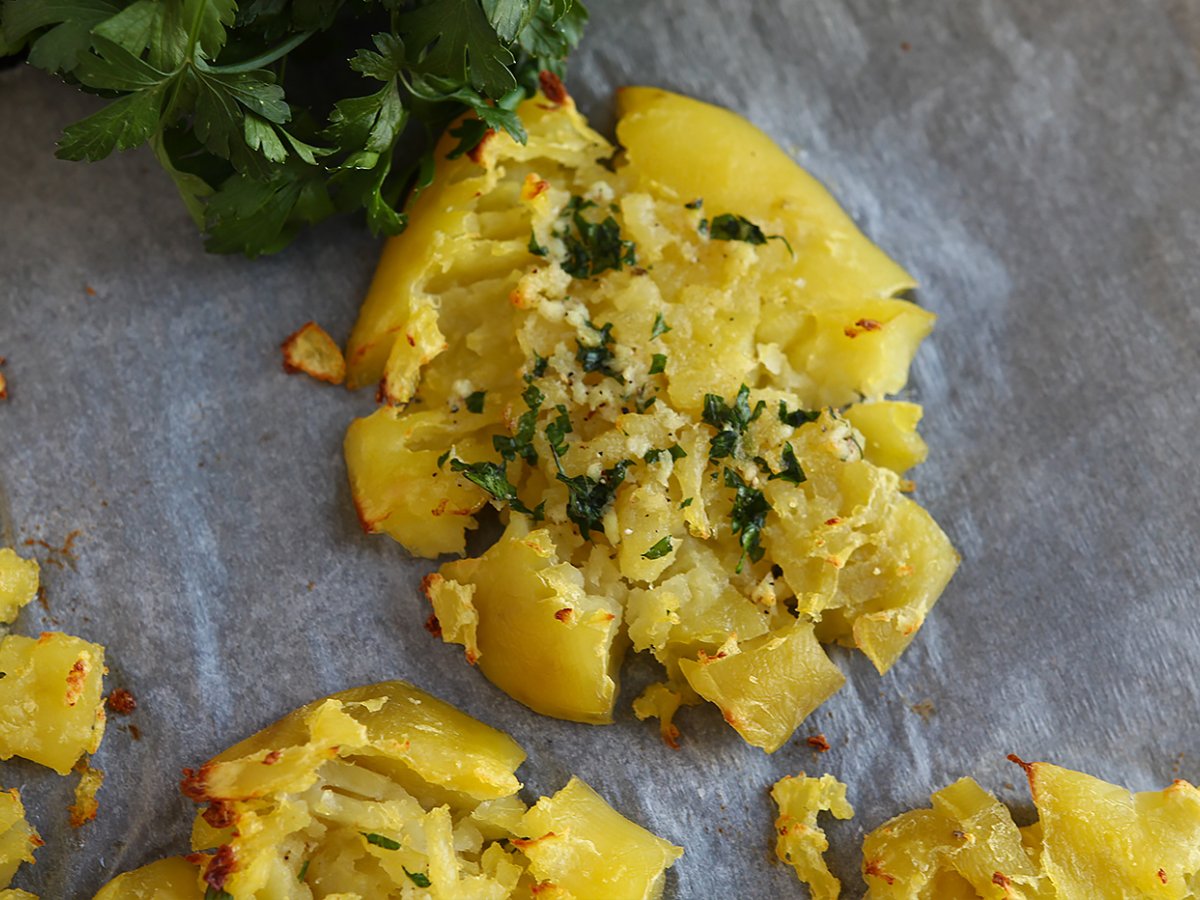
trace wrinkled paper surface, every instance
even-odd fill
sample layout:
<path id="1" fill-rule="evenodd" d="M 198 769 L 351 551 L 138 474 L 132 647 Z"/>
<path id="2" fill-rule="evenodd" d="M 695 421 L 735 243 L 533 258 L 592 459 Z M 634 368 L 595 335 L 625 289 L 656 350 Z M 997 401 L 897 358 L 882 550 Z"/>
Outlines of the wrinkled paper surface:
<path id="1" fill-rule="evenodd" d="M 278 342 L 310 318 L 344 340 L 372 271 L 379 244 L 356 224 L 325 225 L 279 256 L 254 262 L 206 255 L 169 181 L 144 151 L 88 166 L 53 159 L 57 131 L 95 103 L 27 66 L 0 72 L 0 345 L 12 398 L 0 406 L 0 520 L 4 539 L 61 546 L 75 530 L 74 556 L 30 546 L 43 562 L 48 610 L 34 603 L 15 626 L 21 634 L 59 627 L 108 647 L 108 686 L 132 689 L 140 705 L 131 717 L 114 716 L 95 764 L 107 773 L 97 821 L 72 832 L 65 813 L 74 782 L 20 761 L 0 763 L 0 786 L 20 788 L 47 844 L 15 883 L 49 898 L 87 897 L 111 875 L 186 847 L 193 806 L 177 790 L 179 773 L 318 694 L 402 676 L 514 735 L 531 754 L 521 773 L 530 792 L 553 792 L 576 772 L 624 813 L 688 850 L 669 878 L 668 896 L 803 897 L 789 869 L 773 862 L 771 783 L 784 774 L 830 772 L 848 782 L 857 819 L 830 825 L 833 867 L 856 897 L 861 834 L 967 773 L 1030 815 L 1024 781 L 1006 753 L 1077 767 L 1142 790 L 1200 776 L 1196 535 L 1200 532 L 1200 455 L 1193 451 L 1200 413 L 1200 6 L 1185 0 L 982 0 L 973 3 L 788 0 L 593 1 L 594 20 L 567 84 L 600 128 L 612 127 L 611 90 L 625 82 L 661 85 L 733 107 L 760 125 L 829 186 L 866 231 L 920 279 L 919 301 L 941 316 L 915 367 L 911 393 L 925 404 L 930 460 L 916 472 L 918 494 L 957 543 L 965 562 L 911 650 L 883 680 L 862 657 L 834 652 L 850 683 L 771 758 L 742 743 L 710 706 L 682 714 L 683 749 L 672 753 L 627 707 L 650 668 L 632 666 L 615 726 L 591 727 L 541 718 L 507 698 L 421 627 L 428 612 L 416 586 L 430 567 L 388 540 L 359 533 L 339 451 L 345 425 L 373 401 L 281 372 Z M 818 756 L 803 739 L 820 731 L 833 749 Z"/>

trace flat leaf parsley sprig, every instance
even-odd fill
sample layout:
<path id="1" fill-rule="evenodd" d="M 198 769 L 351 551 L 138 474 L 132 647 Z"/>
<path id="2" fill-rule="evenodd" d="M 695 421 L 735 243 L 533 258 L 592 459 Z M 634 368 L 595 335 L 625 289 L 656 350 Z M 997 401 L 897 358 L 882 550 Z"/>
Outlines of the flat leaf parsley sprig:
<path id="1" fill-rule="evenodd" d="M 215 252 L 271 253 L 288 244 L 300 228 L 336 213 L 363 209 L 375 234 L 397 234 L 407 225 L 401 204 L 410 184 L 428 185 L 433 169 L 428 149 L 446 124 L 465 108 L 476 114 L 455 131 L 458 154 L 473 148 L 490 129 L 503 130 L 522 143 L 526 135 L 514 108 L 536 88 L 540 72 L 561 76 L 565 57 L 580 39 L 588 11 L 576 0 L 0 0 L 0 57 L 28 48 L 28 62 L 111 101 L 101 110 L 65 129 L 57 155 L 70 160 L 95 160 L 148 143 Z M 425 139 L 416 153 L 405 132 Z"/>

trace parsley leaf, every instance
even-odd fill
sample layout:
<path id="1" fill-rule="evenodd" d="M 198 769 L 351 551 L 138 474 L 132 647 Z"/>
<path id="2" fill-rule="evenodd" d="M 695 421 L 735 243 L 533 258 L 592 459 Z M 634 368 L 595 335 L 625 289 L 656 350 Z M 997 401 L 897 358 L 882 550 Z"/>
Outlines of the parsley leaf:
<path id="1" fill-rule="evenodd" d="M 537 461 L 537 454 L 532 442 L 536 428 L 538 415 L 545 398 L 543 393 L 533 384 L 528 384 L 521 396 L 529 409 L 519 417 L 516 432 L 512 435 L 493 435 L 493 446 L 507 462 L 519 457 L 532 464 Z"/>
<path id="2" fill-rule="evenodd" d="M 581 365 L 584 372 L 599 372 L 624 384 L 626 379 L 613 368 L 614 356 L 610 346 L 615 342 L 611 333 L 613 326 L 610 322 L 599 328 L 588 320 L 587 325 L 598 337 L 598 344 L 586 344 L 576 338 L 577 349 L 576 359 Z"/>
<path id="3" fill-rule="evenodd" d="M 484 461 L 467 464 L 456 458 L 450 458 L 451 471 L 462 473 L 464 477 L 484 490 L 496 500 L 507 504 L 510 508 L 533 517 L 536 522 L 543 518 L 544 502 L 532 510 L 519 499 L 516 488 L 508 479 L 505 465 L 489 461 Z"/>
<path id="4" fill-rule="evenodd" d="M 795 484 L 803 483 L 807 478 L 800 465 L 790 442 L 786 442 L 781 457 L 783 468 L 778 472 L 772 473 L 767 480 L 779 479 Z"/>
<path id="5" fill-rule="evenodd" d="M 757 562 L 765 554 L 761 544 L 761 534 L 767 514 L 771 508 L 762 491 L 749 487 L 737 472 L 727 467 L 723 470 L 725 486 L 736 490 L 731 516 L 732 531 L 735 536 L 740 534 L 740 543 L 742 550 L 735 572 L 740 573 L 743 568 L 745 557 L 749 556 L 752 562 Z"/>
<path id="6" fill-rule="evenodd" d="M 654 339 L 672 330 L 666 323 L 662 313 L 660 311 L 656 316 L 651 333 L 651 339 Z"/>
<path id="7" fill-rule="evenodd" d="M 465 401 L 466 408 L 472 413 L 479 414 L 483 412 L 485 401 L 486 391 L 475 391 L 468 396 Z"/>
<path id="8" fill-rule="evenodd" d="M 653 354 L 651 366 L 648 373 L 652 375 L 664 373 L 667 360 L 666 354 L 657 353 Z"/>
<path id="9" fill-rule="evenodd" d="M 811 410 L 798 409 L 793 411 L 789 411 L 786 401 L 780 399 L 778 410 L 778 417 L 781 422 L 796 427 L 808 423 L 816 421 L 820 416 L 820 410 Z"/>
<path id="10" fill-rule="evenodd" d="M 741 450 L 741 439 L 748 426 L 758 418 L 766 407 L 765 401 L 760 400 L 752 411 L 749 405 L 749 388 L 743 384 L 740 388 L 732 404 L 727 403 L 723 398 L 715 394 L 705 394 L 702 415 L 703 421 L 717 429 L 717 433 L 710 441 L 710 458 L 717 459 L 738 455 Z"/>
<path id="11" fill-rule="evenodd" d="M 233 896 L 227 892 L 209 885 L 205 891 L 204 900 L 234 900 Z"/>
<path id="12" fill-rule="evenodd" d="M 602 471 L 598 479 L 586 475 L 566 476 L 556 454 L 555 461 L 559 468 L 557 479 L 566 485 L 568 490 L 567 516 L 579 529 L 581 536 L 588 538 L 593 530 L 603 533 L 603 516 L 615 498 L 617 490 L 624 480 L 627 468 L 633 463 L 629 460 L 624 460 L 609 468 Z"/>
<path id="13" fill-rule="evenodd" d="M 584 211 L 595 207 L 595 203 L 573 195 L 564 210 L 569 217 L 569 225 L 559 233 L 566 249 L 566 259 L 561 263 L 564 270 L 574 278 L 586 278 L 595 276 L 607 270 L 621 270 L 625 265 L 636 266 L 636 250 L 633 242 L 622 239 L 619 225 L 611 215 L 598 223 L 592 222 L 583 215 Z"/>
<path id="14" fill-rule="evenodd" d="M 677 443 L 666 449 L 653 448 L 645 453 L 643 458 L 646 462 L 651 463 L 656 462 L 665 454 L 669 455 L 672 460 L 676 461 L 687 456 L 686 451 Z"/>
<path id="15" fill-rule="evenodd" d="M 312 859 L 306 859 L 303 863 L 297 875 L 297 880 L 302 883 L 304 882 Z"/>
<path id="16" fill-rule="evenodd" d="M 565 438 L 566 434 L 573 432 L 573 427 L 565 405 L 559 404 L 555 408 L 558 413 L 557 417 L 548 424 L 545 430 L 546 437 L 552 452 L 556 457 L 565 454 L 567 447 Z"/>
<path id="17" fill-rule="evenodd" d="M 654 544 L 651 548 L 641 555 L 643 559 L 656 560 L 661 558 L 673 551 L 671 536 L 666 536 Z"/>
<path id="18" fill-rule="evenodd" d="M 371 833 L 361 832 L 369 844 L 377 846 L 387 850 L 398 850 L 402 847 L 399 842 L 378 833 Z"/>
<path id="19" fill-rule="evenodd" d="M 339 212 L 361 211 L 376 234 L 397 234 L 405 228 L 404 196 L 429 184 L 433 171 L 430 150 L 447 124 L 464 111 L 475 113 L 460 125 L 465 152 L 490 130 L 503 130 L 520 142 L 527 138 L 516 107 L 537 89 L 540 72 L 562 74 L 564 58 L 579 41 L 588 10 L 577 0 L 386 0 L 380 3 L 313 0 L 0 0 L 0 54 L 28 48 L 29 62 L 109 101 L 108 106 L 65 129 L 57 155 L 70 160 L 95 160 L 148 143 L 206 237 L 209 250 L 255 256 L 280 250 L 304 227 Z M 614 240 L 607 222 L 586 224 L 580 238 L 601 261 Z M 425 138 L 424 151 L 400 143 L 401 134 Z M 367 92 L 355 87 L 363 78 L 375 83 Z"/>
<path id="20" fill-rule="evenodd" d="M 760 227 L 742 216 L 730 213 L 725 213 L 714 217 L 711 221 L 701 220 L 700 232 L 714 240 L 739 241 L 755 245 L 764 245 L 769 240 L 781 240 L 791 255 L 795 255 L 790 244 L 783 235 L 765 235 Z"/>
<path id="21" fill-rule="evenodd" d="M 406 867 L 402 866 L 405 875 L 412 881 L 414 885 L 420 888 L 429 888 L 432 883 L 428 876 L 423 873 L 409 871 Z"/>

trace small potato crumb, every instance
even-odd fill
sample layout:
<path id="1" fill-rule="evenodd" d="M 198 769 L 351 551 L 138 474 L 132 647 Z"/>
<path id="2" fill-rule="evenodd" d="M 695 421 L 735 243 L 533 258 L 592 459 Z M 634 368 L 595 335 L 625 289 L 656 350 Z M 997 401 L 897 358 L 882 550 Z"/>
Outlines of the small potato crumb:
<path id="1" fill-rule="evenodd" d="M 81 776 L 75 790 L 75 802 L 68 808 L 72 828 L 78 828 L 95 818 L 98 811 L 96 796 L 104 781 L 104 772 L 90 766 L 89 761 L 85 758 L 75 765 L 75 769 Z"/>
<path id="2" fill-rule="evenodd" d="M 310 321 L 288 337 L 282 344 L 284 370 L 290 374 L 301 372 L 319 380 L 334 384 L 342 384 L 346 375 L 346 362 L 341 350 L 327 332 L 314 322 Z"/>

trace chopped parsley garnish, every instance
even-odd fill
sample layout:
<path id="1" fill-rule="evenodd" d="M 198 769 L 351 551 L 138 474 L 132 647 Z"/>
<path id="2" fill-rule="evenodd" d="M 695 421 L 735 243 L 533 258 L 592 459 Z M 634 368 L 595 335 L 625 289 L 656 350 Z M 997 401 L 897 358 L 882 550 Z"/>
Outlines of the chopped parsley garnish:
<path id="1" fill-rule="evenodd" d="M 692 505 L 694 498 L 688 497 L 680 503 L 680 509 L 684 509 Z"/>
<path id="2" fill-rule="evenodd" d="M 781 456 L 783 467 L 780 471 L 771 474 L 767 480 L 781 479 L 796 485 L 808 480 L 799 463 L 791 443 L 787 442 L 784 446 Z"/>
<path id="3" fill-rule="evenodd" d="M 531 231 L 531 233 L 528 244 L 528 249 L 531 254 L 542 257 L 546 257 L 549 252 L 547 248 L 538 243 L 536 234 Z"/>
<path id="4" fill-rule="evenodd" d="M 758 418 L 766 407 L 765 401 L 760 400 L 752 411 L 749 405 L 749 388 L 743 384 L 739 389 L 734 402 L 730 404 L 717 394 L 705 394 L 702 416 L 704 422 L 719 430 L 717 434 L 710 440 L 710 458 L 715 459 L 735 456 L 740 449 L 741 438 L 748 426 Z"/>
<path id="5" fill-rule="evenodd" d="M 565 435 L 573 432 L 573 427 L 566 407 L 559 403 L 555 408 L 558 414 L 556 418 L 549 423 L 544 431 L 552 452 L 556 457 L 565 454 L 567 447 L 565 439 Z"/>
<path id="6" fill-rule="evenodd" d="M 403 871 L 414 884 L 420 888 L 429 888 L 432 882 L 424 873 L 408 871 L 406 867 L 402 866 Z"/>
<path id="7" fill-rule="evenodd" d="M 536 379 L 544 376 L 548 366 L 548 359 L 535 353 L 534 356 L 534 363 L 530 371 L 523 376 L 527 384 Z"/>
<path id="8" fill-rule="evenodd" d="M 204 896 L 204 900 L 234 900 L 233 896 L 224 890 L 213 887 L 211 885 L 206 888 Z"/>
<path id="9" fill-rule="evenodd" d="M 484 461 L 473 463 L 466 463 L 454 457 L 450 462 L 452 471 L 460 473 L 469 481 L 481 488 L 498 501 L 506 503 L 514 510 L 532 516 L 535 522 L 544 519 L 544 501 L 531 510 L 518 498 L 516 487 L 507 479 L 506 465 L 489 461 Z"/>
<path id="10" fill-rule="evenodd" d="M 644 413 L 653 406 L 654 406 L 658 398 L 654 396 L 652 396 L 644 400 L 639 397 L 635 402 L 636 409 L 638 413 Z"/>
<path id="11" fill-rule="evenodd" d="M 781 240 L 791 254 L 794 258 L 794 251 L 785 237 L 781 235 L 765 235 L 761 228 L 742 216 L 730 213 L 724 213 L 713 218 L 711 222 L 701 219 L 699 231 L 713 240 L 739 241 L 755 245 L 764 245 L 769 240 Z"/>
<path id="12" fill-rule="evenodd" d="M 652 361 L 649 371 L 651 375 L 664 373 L 667 360 L 666 354 L 657 353 L 653 354 Z"/>
<path id="13" fill-rule="evenodd" d="M 576 338 L 577 347 L 576 358 L 585 372 L 599 372 L 623 384 L 625 381 L 623 376 L 613 368 L 614 357 L 611 346 L 614 342 L 611 332 L 613 327 L 612 323 L 607 323 L 602 327 L 598 327 L 588 320 L 587 325 L 598 337 L 598 343 L 588 345 Z"/>
<path id="14" fill-rule="evenodd" d="M 587 538 L 593 530 L 603 532 L 602 520 L 604 514 L 615 498 L 617 490 L 625 478 L 626 470 L 633 462 L 624 460 L 611 467 L 602 471 L 599 478 L 595 479 L 585 474 L 574 476 L 565 475 L 556 455 L 555 460 L 559 468 L 557 479 L 566 485 L 568 490 L 567 516 L 577 526 L 582 536 Z"/>
<path id="15" fill-rule="evenodd" d="M 361 832 L 369 844 L 381 847 L 381 848 L 394 851 L 401 849 L 401 843 L 378 833 L 371 833 Z"/>
<path id="16" fill-rule="evenodd" d="M 312 859 L 306 859 L 303 863 L 298 873 L 297 880 L 300 882 L 304 882 Z"/>
<path id="17" fill-rule="evenodd" d="M 468 410 L 473 413 L 479 414 L 483 412 L 486 391 L 475 391 L 466 398 L 465 403 Z"/>
<path id="18" fill-rule="evenodd" d="M 810 410 L 798 409 L 793 411 L 789 411 L 786 401 L 780 399 L 779 403 L 778 414 L 780 421 L 791 426 L 795 427 L 815 421 L 820 418 L 820 410 Z"/>
<path id="19" fill-rule="evenodd" d="M 687 456 L 686 451 L 677 443 L 668 448 L 664 449 L 660 448 L 653 448 L 644 454 L 643 459 L 649 463 L 657 462 L 664 454 L 668 454 L 673 461 L 676 461 Z"/>
<path id="20" fill-rule="evenodd" d="M 642 554 L 642 558 L 649 560 L 656 560 L 665 556 L 673 550 L 671 536 L 666 536 L 656 543 L 648 550 Z"/>
<path id="21" fill-rule="evenodd" d="M 545 399 L 544 395 L 534 384 L 529 384 L 522 393 L 522 397 L 529 409 L 519 417 L 516 432 L 512 435 L 493 435 L 493 446 L 507 462 L 519 457 L 531 464 L 536 462 L 537 454 L 532 442 L 537 423 L 538 414 Z"/>
<path id="22" fill-rule="evenodd" d="M 568 226 L 561 235 L 566 249 L 566 258 L 562 262 L 563 269 L 574 278 L 586 278 L 595 276 L 607 270 L 619 270 L 626 266 L 636 265 L 636 251 L 633 242 L 622 239 L 618 222 L 610 215 L 598 223 L 589 221 L 583 214 L 586 209 L 594 208 L 597 204 L 574 195 L 565 208 L 575 232 Z"/>
<path id="23" fill-rule="evenodd" d="M 672 330 L 667 324 L 661 312 L 656 315 L 650 338 L 654 339 Z"/>
<path id="24" fill-rule="evenodd" d="M 739 474 L 726 466 L 724 470 L 724 480 L 727 487 L 734 488 L 736 492 L 731 515 L 732 530 L 734 535 L 740 535 L 740 544 L 743 551 L 734 572 L 741 573 L 746 555 L 755 563 L 764 556 L 764 549 L 761 545 L 761 534 L 767 514 L 771 508 L 762 491 L 749 487 Z"/>

